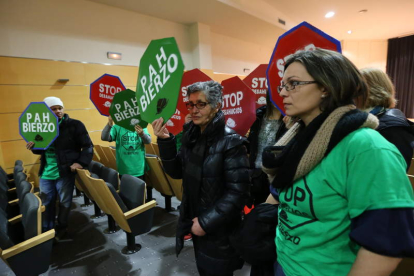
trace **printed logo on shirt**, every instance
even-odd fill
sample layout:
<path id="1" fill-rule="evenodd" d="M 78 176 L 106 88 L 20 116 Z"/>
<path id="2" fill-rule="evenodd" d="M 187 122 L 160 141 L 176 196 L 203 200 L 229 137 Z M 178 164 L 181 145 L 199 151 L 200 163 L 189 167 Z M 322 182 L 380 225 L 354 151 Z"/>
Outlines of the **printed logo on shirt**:
<path id="1" fill-rule="evenodd" d="M 121 136 L 121 144 L 127 151 L 134 152 L 139 147 L 140 143 L 140 138 L 135 133 L 131 132 L 126 132 L 125 134 Z M 127 154 L 129 154 L 128 152 Z"/>
<path id="2" fill-rule="evenodd" d="M 314 211 L 313 202 L 313 195 L 308 185 L 305 176 L 302 182 L 290 187 L 285 191 L 280 194 L 281 198 L 281 202 L 280 206 L 279 217 L 280 221 L 289 229 L 294 229 L 310 223 L 314 222 L 318 220 Z"/>

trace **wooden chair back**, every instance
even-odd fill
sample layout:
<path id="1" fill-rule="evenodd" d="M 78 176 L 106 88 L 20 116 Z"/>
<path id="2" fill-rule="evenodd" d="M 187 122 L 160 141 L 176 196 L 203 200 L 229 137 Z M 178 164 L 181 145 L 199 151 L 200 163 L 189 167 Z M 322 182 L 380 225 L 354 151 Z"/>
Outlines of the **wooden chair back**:
<path id="1" fill-rule="evenodd" d="M 411 183 L 413 189 L 414 191 L 414 175 L 407 175 Z"/>
<path id="2" fill-rule="evenodd" d="M 166 172 L 165 175 L 172 189 L 174 194 L 179 201 L 182 201 L 183 192 L 182 179 L 174 179 L 170 177 Z M 159 159 L 160 165 L 162 168 L 162 163 Z"/>
<path id="3" fill-rule="evenodd" d="M 155 154 L 156 155 L 160 157 L 160 153 L 158 144 L 156 143 L 151 143 L 154 150 Z"/>
<path id="4" fill-rule="evenodd" d="M 79 171 L 83 171 L 81 172 L 89 176 L 90 176 L 90 172 L 87 170 L 81 169 L 83 170 L 77 170 L 78 173 L 76 174 L 75 179 L 75 184 L 78 189 L 79 190 L 85 193 L 85 194 L 90 200 L 94 201 L 94 199 L 92 195 L 88 189 L 84 181 L 81 177 Z"/>
<path id="5" fill-rule="evenodd" d="M 96 161 L 97 162 L 101 162 L 100 159 L 99 153 L 98 155 L 96 148 L 96 144 L 93 149 L 93 156 L 92 160 Z"/>
<path id="6" fill-rule="evenodd" d="M 91 185 L 93 185 L 98 197 L 104 202 L 105 206 L 101 207 L 98 200 L 97 202 L 98 206 L 107 214 L 112 216 L 119 226 L 125 231 L 130 233 L 131 231 L 130 227 L 127 221 L 126 217 L 109 189 L 106 184 L 102 179 L 96 179 L 88 177 Z"/>
<path id="7" fill-rule="evenodd" d="M 91 177 L 83 170 L 77 170 L 78 174 L 86 185 L 87 189 L 89 190 L 95 201 L 101 210 L 108 215 L 111 215 L 120 227 L 125 231 L 130 233 L 131 229 L 123 212 L 117 203 L 111 192 L 104 181 L 101 179 L 95 179 Z"/>
<path id="8" fill-rule="evenodd" d="M 109 167 L 109 161 L 106 155 L 103 150 L 101 145 L 95 145 L 95 148 L 100 158 L 100 164 L 101 162 L 104 166 Z"/>
<path id="9" fill-rule="evenodd" d="M 117 171 L 116 156 L 113 152 L 110 147 L 107 147 L 101 146 L 102 149 L 106 157 L 107 157 L 109 166 L 106 166 L 111 168 Z"/>
<path id="10" fill-rule="evenodd" d="M 407 173 L 409 175 L 414 175 L 414 157 L 411 161 L 411 164 Z"/>
<path id="11" fill-rule="evenodd" d="M 156 155 L 155 151 L 151 143 L 149 144 L 144 144 L 145 146 L 146 153 L 149 154 Z"/>
<path id="12" fill-rule="evenodd" d="M 150 168 L 150 170 L 146 172 L 146 176 L 145 178 L 147 182 L 147 183 L 151 184 L 151 186 L 163 195 L 171 196 L 175 195 L 171 187 L 158 158 L 159 157 L 152 157 L 146 156 L 146 160 Z"/>

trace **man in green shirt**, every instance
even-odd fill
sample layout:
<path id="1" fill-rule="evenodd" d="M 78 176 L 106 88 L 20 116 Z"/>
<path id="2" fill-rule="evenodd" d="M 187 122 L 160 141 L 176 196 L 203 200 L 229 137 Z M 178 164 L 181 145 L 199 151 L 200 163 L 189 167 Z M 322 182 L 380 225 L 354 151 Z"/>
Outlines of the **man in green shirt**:
<path id="1" fill-rule="evenodd" d="M 55 203 L 58 195 L 60 204 L 59 203 L 58 223 L 56 227 L 57 232 L 56 236 L 61 237 L 65 234 L 68 226 L 68 220 L 72 201 L 76 169 L 88 166 L 92 159 L 93 153 L 93 144 L 84 125 L 81 121 L 70 118 L 64 111 L 63 101 L 56 97 L 48 97 L 43 100 L 59 119 L 59 135 L 56 140 L 52 143 L 47 150 L 32 150 L 33 153 L 41 155 L 41 164 L 39 172 L 40 178 L 40 191 L 42 195 L 42 202 L 46 209 L 42 225 L 43 231 L 47 231 L 55 227 Z M 34 147 L 35 143 L 31 141 L 27 143 L 26 148 L 30 150 Z"/>

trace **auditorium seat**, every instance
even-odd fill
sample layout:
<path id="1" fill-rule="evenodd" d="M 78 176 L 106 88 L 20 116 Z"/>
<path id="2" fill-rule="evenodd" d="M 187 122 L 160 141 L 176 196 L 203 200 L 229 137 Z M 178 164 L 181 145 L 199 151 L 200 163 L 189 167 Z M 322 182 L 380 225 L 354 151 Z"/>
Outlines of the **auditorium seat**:
<path id="1" fill-rule="evenodd" d="M 1 257 L 15 274 L 19 276 L 26 276 L 38 275 L 48 270 L 49 266 L 52 249 L 53 239 L 55 235 L 55 230 L 50 230 L 41 234 L 41 214 L 42 208 L 40 199 L 35 195 L 30 193 L 25 196 L 21 205 L 22 215 L 20 220 L 14 220 L 12 223 L 0 214 L 0 251 Z"/>
<path id="2" fill-rule="evenodd" d="M 119 190 L 119 181 L 120 183 L 119 177 L 119 173 L 115 170 L 111 168 L 106 167 L 102 167 L 100 177 L 98 177 L 102 179 L 106 182 L 111 184 L 116 189 L 114 190 Z"/>
<path id="3" fill-rule="evenodd" d="M 140 250 L 141 246 L 135 243 L 135 236 L 148 232 L 151 230 L 156 202 L 153 200 L 145 204 L 145 193 L 146 185 L 144 181 L 135 177 L 128 175 L 123 175 L 121 182 L 119 195 L 111 184 L 107 183 L 101 179 L 95 179 L 87 175 L 84 170 L 78 170 L 78 173 L 84 182 L 99 206 L 106 214 L 111 215 L 120 227 L 126 232 L 127 240 L 127 246 L 121 252 L 125 254 L 131 254 Z"/>
<path id="4" fill-rule="evenodd" d="M 103 146 L 101 147 L 107 159 L 108 165 L 105 166 L 111 168 L 117 171 L 116 156 L 113 152 L 110 147 L 105 147 Z"/>
<path id="5" fill-rule="evenodd" d="M 174 193 L 165 174 L 163 169 L 160 164 L 158 156 L 153 156 L 146 154 L 146 161 L 149 166 L 150 170 L 145 173 L 145 178 L 149 185 L 156 190 L 161 193 L 161 194 L 165 199 L 165 209 L 168 211 L 172 210 L 171 203 L 171 199 Z"/>

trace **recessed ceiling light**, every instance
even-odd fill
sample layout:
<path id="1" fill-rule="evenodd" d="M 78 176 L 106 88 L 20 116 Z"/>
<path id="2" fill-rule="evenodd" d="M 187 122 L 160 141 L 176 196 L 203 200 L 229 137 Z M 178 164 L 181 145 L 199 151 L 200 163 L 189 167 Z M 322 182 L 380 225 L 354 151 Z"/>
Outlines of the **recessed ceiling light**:
<path id="1" fill-rule="evenodd" d="M 366 9 L 362 9 L 364 10 L 361 10 L 358 12 L 362 14 L 368 12 L 368 10 Z"/>
<path id="2" fill-rule="evenodd" d="M 325 15 L 325 18 L 330 18 L 334 16 L 335 14 L 336 13 L 331 11 L 329 12 Z"/>
<path id="3" fill-rule="evenodd" d="M 350 34 L 352 33 L 352 30 L 348 30 L 347 33 Z"/>

